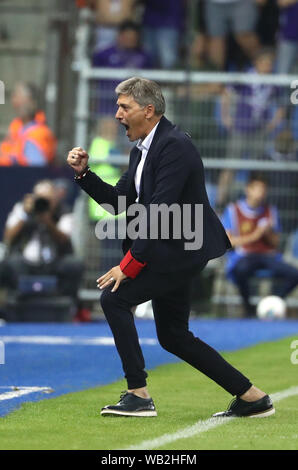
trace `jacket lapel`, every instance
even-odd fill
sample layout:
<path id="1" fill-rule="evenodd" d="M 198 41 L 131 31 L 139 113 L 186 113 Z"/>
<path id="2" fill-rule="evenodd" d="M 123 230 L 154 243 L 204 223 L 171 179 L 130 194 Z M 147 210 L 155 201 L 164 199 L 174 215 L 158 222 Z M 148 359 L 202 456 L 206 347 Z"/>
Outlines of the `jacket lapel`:
<path id="1" fill-rule="evenodd" d="M 136 146 L 131 150 L 130 157 L 130 162 L 127 186 L 128 184 L 128 192 L 129 200 L 131 200 L 135 201 L 137 195 L 134 182 L 134 178 L 136 170 L 141 158 L 142 153 Z"/>
<path id="2" fill-rule="evenodd" d="M 142 195 L 143 189 L 143 179 L 144 171 L 146 167 L 151 159 L 155 149 L 160 139 L 170 131 L 174 127 L 172 123 L 163 116 L 160 121 L 155 133 L 146 158 L 142 173 L 140 188 L 140 194 L 139 201 Z M 128 185 L 129 195 L 130 195 L 136 199 L 136 193 L 134 181 L 134 178 L 136 170 L 141 158 L 142 153 L 136 146 L 131 150 L 130 159 L 130 166 L 128 178 Z"/>
<path id="3" fill-rule="evenodd" d="M 141 178 L 140 187 L 140 191 L 139 200 L 141 200 L 143 195 L 144 185 L 144 172 L 150 161 L 151 160 L 155 150 L 161 138 L 165 135 L 174 127 L 170 121 L 169 121 L 163 116 L 160 121 L 155 133 L 147 155 L 146 158 L 143 169 Z"/>

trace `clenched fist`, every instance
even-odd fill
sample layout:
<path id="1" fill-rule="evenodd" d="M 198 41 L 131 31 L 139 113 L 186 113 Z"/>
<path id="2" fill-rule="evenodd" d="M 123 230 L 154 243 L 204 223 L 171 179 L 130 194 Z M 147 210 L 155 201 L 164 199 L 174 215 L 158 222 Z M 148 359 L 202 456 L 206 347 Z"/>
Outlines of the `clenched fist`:
<path id="1" fill-rule="evenodd" d="M 67 162 L 74 170 L 78 176 L 80 173 L 81 175 L 87 166 L 89 157 L 87 153 L 87 152 L 80 147 L 75 147 L 68 153 Z"/>

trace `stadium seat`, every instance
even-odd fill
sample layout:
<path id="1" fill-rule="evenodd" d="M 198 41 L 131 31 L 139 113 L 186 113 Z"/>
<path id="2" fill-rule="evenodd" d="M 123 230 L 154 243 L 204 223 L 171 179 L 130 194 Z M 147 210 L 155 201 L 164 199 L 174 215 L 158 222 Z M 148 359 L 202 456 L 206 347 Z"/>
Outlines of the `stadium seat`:
<path id="1" fill-rule="evenodd" d="M 72 321 L 76 311 L 76 304 L 74 299 L 69 296 L 61 295 L 58 289 L 56 276 L 47 275 L 43 276 L 21 275 L 18 280 L 18 289 L 15 291 L 9 291 L 6 300 L 4 309 L 5 315 L 5 320 L 9 322 L 63 322 Z"/>
<path id="2" fill-rule="evenodd" d="M 228 317 L 234 317 L 241 316 L 242 312 L 242 302 L 238 290 L 233 282 L 227 279 L 224 266 L 226 262 L 222 259 L 218 265 L 216 271 L 216 280 L 215 278 L 212 300 L 214 306 L 214 310 L 217 316 Z M 262 296 L 266 295 L 271 288 L 272 280 L 272 274 L 270 270 L 264 269 L 259 269 L 251 279 L 251 294 L 252 302 L 255 306 Z"/>
<path id="3" fill-rule="evenodd" d="M 74 301 L 71 297 L 61 296 L 57 296 L 49 297 L 45 296 L 25 297 L 21 299 L 17 295 L 8 297 L 5 312 L 5 321 L 10 322 L 68 322 L 72 321 L 76 310 L 76 306 Z"/>

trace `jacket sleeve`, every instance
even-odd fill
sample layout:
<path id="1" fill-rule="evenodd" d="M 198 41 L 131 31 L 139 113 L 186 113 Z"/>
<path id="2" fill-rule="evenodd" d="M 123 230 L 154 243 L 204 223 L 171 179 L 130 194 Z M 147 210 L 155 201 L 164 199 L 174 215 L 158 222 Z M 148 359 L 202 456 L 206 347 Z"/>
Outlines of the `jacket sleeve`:
<path id="1" fill-rule="evenodd" d="M 113 207 L 115 216 L 119 213 L 119 209 L 118 204 L 119 203 L 118 196 L 127 196 L 127 180 L 128 170 L 123 174 L 115 186 L 113 186 L 105 182 L 98 176 L 92 171 L 88 171 L 88 172 L 84 178 L 76 180 L 80 187 L 93 199 L 99 204 L 109 204 Z"/>

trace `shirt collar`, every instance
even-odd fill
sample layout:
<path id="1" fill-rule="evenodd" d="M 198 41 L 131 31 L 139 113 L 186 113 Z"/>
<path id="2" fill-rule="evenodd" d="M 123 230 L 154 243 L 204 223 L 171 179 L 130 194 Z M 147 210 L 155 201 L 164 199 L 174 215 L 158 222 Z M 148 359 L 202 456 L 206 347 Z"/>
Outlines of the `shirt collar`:
<path id="1" fill-rule="evenodd" d="M 155 132 L 159 123 L 159 121 L 145 138 L 143 141 L 140 138 L 138 141 L 136 145 L 138 149 L 142 151 L 144 150 L 148 151 L 152 142 Z"/>

